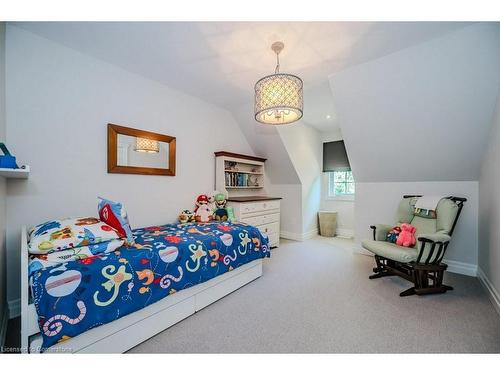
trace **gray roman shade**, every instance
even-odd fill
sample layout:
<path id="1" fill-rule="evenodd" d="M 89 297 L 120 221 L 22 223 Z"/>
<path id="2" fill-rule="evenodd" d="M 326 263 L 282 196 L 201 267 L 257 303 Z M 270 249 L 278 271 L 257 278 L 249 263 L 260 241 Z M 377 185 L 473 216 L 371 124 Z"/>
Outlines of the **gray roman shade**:
<path id="1" fill-rule="evenodd" d="M 347 170 L 351 170 L 349 162 L 344 143 L 344 141 L 339 141 L 329 142 L 323 143 L 323 172 L 329 172 Z"/>

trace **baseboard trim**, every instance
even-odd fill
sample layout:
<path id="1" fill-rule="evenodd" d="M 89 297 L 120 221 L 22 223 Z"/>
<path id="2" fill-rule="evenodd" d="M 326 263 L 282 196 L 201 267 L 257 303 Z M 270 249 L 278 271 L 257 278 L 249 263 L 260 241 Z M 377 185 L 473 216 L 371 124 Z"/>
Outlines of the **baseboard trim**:
<path id="1" fill-rule="evenodd" d="M 300 234 L 292 232 L 285 231 L 281 231 L 280 233 L 280 237 L 286 239 L 296 241 L 302 241 L 302 234 Z"/>
<path id="2" fill-rule="evenodd" d="M 484 272 L 479 266 L 477 269 L 477 274 L 480 281 L 487 293 L 489 298 L 498 314 L 500 315 L 500 294 L 496 289 L 495 287 L 488 278 Z"/>
<path id="3" fill-rule="evenodd" d="M 8 309 L 4 308 L 1 316 L 0 327 L 0 347 L 4 348 L 5 344 L 6 336 L 9 317 Z"/>
<path id="4" fill-rule="evenodd" d="M 307 232 L 302 233 L 302 236 L 303 240 L 311 239 L 319 234 L 319 228 L 315 228 Z"/>
<path id="5" fill-rule="evenodd" d="M 282 238 L 301 242 L 312 238 L 318 235 L 318 228 L 302 233 L 297 233 L 285 231 L 280 231 L 280 237 Z"/>
<path id="6" fill-rule="evenodd" d="M 19 299 L 14 300 L 8 301 L 8 313 L 9 319 L 12 319 L 17 317 L 21 315 L 21 300 Z"/>
<path id="7" fill-rule="evenodd" d="M 307 232 L 299 233 L 290 232 L 286 231 L 280 231 L 280 237 L 286 239 L 297 241 L 304 241 L 313 238 L 319 234 L 319 228 L 315 228 Z M 336 236 L 340 237 L 349 238 L 354 238 L 354 231 L 347 229 L 337 228 L 336 232 Z"/>
<path id="8" fill-rule="evenodd" d="M 443 263 L 447 264 L 448 266 L 447 271 L 450 272 L 464 275 L 476 277 L 478 272 L 478 268 L 477 265 L 456 261 L 445 259 L 443 259 Z"/>
<path id="9" fill-rule="evenodd" d="M 341 228 L 337 228 L 336 231 L 336 236 L 341 237 L 350 238 L 354 238 L 354 230 L 347 229 Z"/>

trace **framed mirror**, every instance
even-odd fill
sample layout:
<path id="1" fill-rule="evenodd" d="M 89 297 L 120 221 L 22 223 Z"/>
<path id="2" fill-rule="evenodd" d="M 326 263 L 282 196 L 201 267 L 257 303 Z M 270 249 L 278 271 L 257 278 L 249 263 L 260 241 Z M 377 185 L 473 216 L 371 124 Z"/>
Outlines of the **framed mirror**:
<path id="1" fill-rule="evenodd" d="M 113 124 L 108 124 L 108 173 L 159 175 L 175 176 L 176 150 L 176 138 L 171 136 L 151 132 L 122 126 Z"/>

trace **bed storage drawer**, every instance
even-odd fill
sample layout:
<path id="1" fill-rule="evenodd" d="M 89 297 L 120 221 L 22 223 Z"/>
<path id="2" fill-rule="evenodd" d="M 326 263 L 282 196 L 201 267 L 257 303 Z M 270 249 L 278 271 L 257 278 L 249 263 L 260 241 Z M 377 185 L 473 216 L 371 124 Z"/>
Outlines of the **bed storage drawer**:
<path id="1" fill-rule="evenodd" d="M 236 273 L 231 277 L 222 282 L 216 284 L 209 289 L 200 292 L 195 295 L 195 311 L 198 311 L 211 304 L 233 291 L 237 289 L 237 288 L 250 282 L 262 274 L 262 262 L 260 262 L 245 272 Z M 234 273 L 232 271 L 228 274 Z"/>

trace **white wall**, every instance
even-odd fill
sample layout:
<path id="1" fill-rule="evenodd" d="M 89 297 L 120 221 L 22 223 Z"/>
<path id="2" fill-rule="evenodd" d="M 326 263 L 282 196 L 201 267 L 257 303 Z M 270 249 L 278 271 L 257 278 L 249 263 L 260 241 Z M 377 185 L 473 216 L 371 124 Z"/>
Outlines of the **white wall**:
<path id="1" fill-rule="evenodd" d="M 9 182 L 7 202 L 7 239 L 8 261 L 8 300 L 12 301 L 19 297 L 19 251 L 20 229 L 22 225 L 32 225 L 50 219 L 76 215 L 95 215 L 98 194 L 125 203 L 133 227 L 173 222 L 182 208 L 192 208 L 197 194 L 213 191 L 214 182 L 214 151 L 225 150 L 241 153 L 252 153 L 251 149 L 237 124 L 229 113 L 207 103 L 44 39 L 11 25 L 7 25 L 7 132 L 10 147 L 22 163 L 29 164 L 32 171 L 29 180 Z M 177 173 L 176 177 L 107 174 L 107 141 L 106 124 L 109 122 L 157 132 L 177 137 Z"/>
<path id="2" fill-rule="evenodd" d="M 318 131 L 306 125 L 302 121 L 290 126 L 277 127 L 280 136 L 295 169 L 300 179 L 302 190 L 302 234 L 307 234 L 317 232 L 317 213 L 320 207 L 321 193 L 321 184 L 322 152 L 320 135 Z"/>
<path id="3" fill-rule="evenodd" d="M 321 210 L 332 211 L 337 212 L 337 234 L 345 236 L 354 236 L 355 218 L 354 214 L 355 212 L 355 197 L 351 201 L 350 199 L 332 198 L 328 198 L 328 173 L 321 172 L 321 201 L 320 206 Z M 329 142 L 341 140 L 343 139 L 340 129 L 338 127 L 337 129 L 327 132 L 321 134 L 322 142 Z M 322 144 L 321 146 L 321 152 L 322 150 Z"/>
<path id="4" fill-rule="evenodd" d="M 322 185 L 321 190 L 321 210 L 337 212 L 337 235 L 353 237 L 355 235 L 354 231 L 355 225 L 355 218 L 356 196 L 352 199 L 334 198 L 328 198 L 328 173 L 322 173 L 321 180 Z"/>
<path id="5" fill-rule="evenodd" d="M 482 271 L 496 290 L 497 298 L 500 298 L 500 253 L 500 148 L 500 91 L 497 97 L 496 110 L 489 135 L 489 140 L 482 164 L 480 181 L 479 182 L 479 266 Z"/>
<path id="6" fill-rule="evenodd" d="M 443 181 L 441 182 L 408 182 L 356 183 L 356 193 L 355 230 L 357 242 L 372 237 L 372 232 L 369 226 L 375 224 L 390 224 L 395 223 L 395 215 L 398 203 L 404 194 L 424 194 L 445 196 L 450 195 L 464 197 L 468 200 L 465 204 L 445 257 L 446 259 L 477 266 L 478 250 L 478 182 L 472 181 Z"/>
<path id="7" fill-rule="evenodd" d="M 258 123 L 254 118 L 253 107 L 253 103 L 248 103 L 234 109 L 232 113 L 245 136 L 252 148 L 255 155 L 267 158 L 265 169 L 266 169 L 266 184 L 265 194 L 272 196 L 281 197 L 281 213 L 280 232 L 285 234 L 290 233 L 294 233 L 298 234 L 302 233 L 302 210 L 301 181 L 286 149 L 282 139 L 278 132 L 277 127 Z"/>
<path id="8" fill-rule="evenodd" d="M 6 220 L 6 183 L 5 178 L 0 177 L 0 334 L 2 331 L 2 324 L 4 316 L 7 312 L 6 297 L 6 251 L 5 242 Z M 7 144 L 5 135 L 6 131 L 5 96 L 5 23 L 0 21 L 0 142 L 3 142 Z"/>
<path id="9" fill-rule="evenodd" d="M 280 232 L 286 237 L 290 237 L 290 234 L 296 234 L 300 235 L 302 232 L 302 188 L 300 184 L 274 184 L 268 183 L 266 190 L 269 196 L 277 197 L 281 197 Z"/>
<path id="10" fill-rule="evenodd" d="M 252 148 L 255 155 L 268 159 L 265 166 L 270 182 L 277 185 L 283 184 L 292 185 L 296 185 L 300 184 L 300 180 L 279 134 L 278 127 L 270 125 L 260 124 L 254 119 L 253 106 L 253 102 L 251 102 L 233 109 L 232 113 L 245 136 Z"/>

